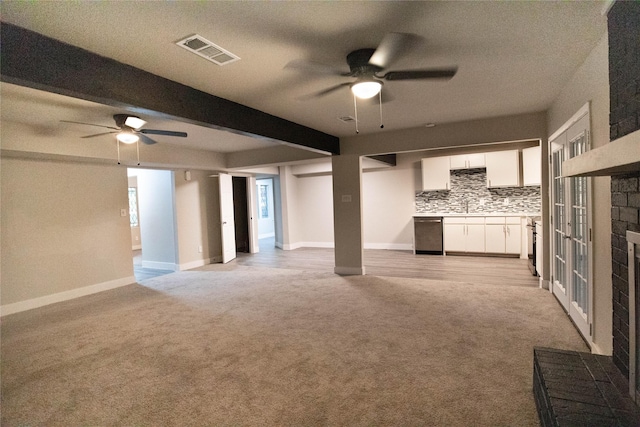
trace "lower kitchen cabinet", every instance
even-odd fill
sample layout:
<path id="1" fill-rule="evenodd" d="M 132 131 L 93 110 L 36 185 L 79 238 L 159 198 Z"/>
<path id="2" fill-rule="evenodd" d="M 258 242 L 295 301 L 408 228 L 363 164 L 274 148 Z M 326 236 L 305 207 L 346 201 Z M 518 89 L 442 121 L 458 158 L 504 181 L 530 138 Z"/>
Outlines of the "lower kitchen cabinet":
<path id="1" fill-rule="evenodd" d="M 480 253 L 485 252 L 485 230 L 484 217 L 446 217 L 444 220 L 444 247 L 445 251 L 456 252 L 476 252 Z"/>
<path id="2" fill-rule="evenodd" d="M 521 224 L 520 217 L 486 217 L 485 222 L 485 245 L 487 253 L 506 254 L 520 254 L 521 250 Z"/>

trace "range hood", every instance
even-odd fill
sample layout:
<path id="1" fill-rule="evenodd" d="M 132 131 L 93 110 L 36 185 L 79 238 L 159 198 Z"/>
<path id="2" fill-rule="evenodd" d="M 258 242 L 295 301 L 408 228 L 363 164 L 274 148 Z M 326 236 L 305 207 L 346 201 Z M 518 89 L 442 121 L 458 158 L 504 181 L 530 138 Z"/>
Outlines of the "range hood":
<path id="1" fill-rule="evenodd" d="M 640 171 L 640 129 L 634 132 L 613 141 L 601 147 L 588 151 L 583 154 L 563 162 L 563 176 L 567 177 L 578 176 L 609 176 L 630 173 Z"/>

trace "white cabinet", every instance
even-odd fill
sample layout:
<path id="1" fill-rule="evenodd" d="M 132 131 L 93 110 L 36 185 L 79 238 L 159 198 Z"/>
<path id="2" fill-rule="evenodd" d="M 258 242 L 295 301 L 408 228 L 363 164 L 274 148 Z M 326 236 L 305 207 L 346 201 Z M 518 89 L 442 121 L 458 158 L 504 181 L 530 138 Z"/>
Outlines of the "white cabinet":
<path id="1" fill-rule="evenodd" d="M 520 185 L 520 179 L 519 154 L 518 150 L 509 150 L 507 151 L 490 152 L 485 154 L 486 169 L 487 175 L 487 187 L 511 187 Z"/>
<path id="2" fill-rule="evenodd" d="M 460 155 L 450 156 L 450 170 L 459 169 L 480 168 L 485 167 L 485 154 L 466 154 L 464 155 Z"/>
<path id="3" fill-rule="evenodd" d="M 523 185 L 528 186 L 541 185 L 541 147 L 539 146 L 527 148 L 522 150 L 523 166 Z"/>
<path id="4" fill-rule="evenodd" d="M 487 253 L 512 254 L 521 254 L 522 230 L 520 217 L 487 217 L 485 220 L 485 244 Z"/>
<path id="5" fill-rule="evenodd" d="M 485 234 L 484 230 L 485 226 L 483 217 L 444 217 L 444 247 L 445 251 L 456 252 L 485 252 Z"/>
<path id="6" fill-rule="evenodd" d="M 421 160 L 422 180 L 423 191 L 446 190 L 450 190 L 450 180 L 449 157 L 439 157 L 425 158 Z"/>

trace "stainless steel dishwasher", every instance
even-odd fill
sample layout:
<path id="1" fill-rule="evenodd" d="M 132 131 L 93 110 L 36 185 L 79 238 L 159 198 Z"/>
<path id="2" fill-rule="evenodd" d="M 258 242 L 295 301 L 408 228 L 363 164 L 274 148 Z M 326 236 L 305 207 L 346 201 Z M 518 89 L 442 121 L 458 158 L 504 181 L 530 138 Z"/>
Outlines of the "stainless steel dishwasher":
<path id="1" fill-rule="evenodd" d="M 414 219 L 415 241 L 415 254 L 426 254 L 443 255 L 443 217 L 426 217 L 416 216 Z"/>

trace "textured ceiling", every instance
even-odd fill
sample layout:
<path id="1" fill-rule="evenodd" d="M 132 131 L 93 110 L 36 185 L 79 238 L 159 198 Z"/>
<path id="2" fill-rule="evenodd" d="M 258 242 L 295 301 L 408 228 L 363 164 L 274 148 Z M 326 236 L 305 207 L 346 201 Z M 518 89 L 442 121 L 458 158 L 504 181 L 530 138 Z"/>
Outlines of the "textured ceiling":
<path id="1" fill-rule="evenodd" d="M 319 99 L 300 101 L 299 97 L 348 80 L 344 77 L 310 73 L 285 67 L 292 60 L 308 60 L 347 70 L 345 58 L 350 51 L 366 47 L 376 47 L 385 34 L 393 31 L 417 34 L 421 41 L 389 68 L 393 70 L 458 65 L 458 74 L 449 81 L 386 81 L 383 91 L 392 95 L 393 100 L 382 105 L 383 122 L 386 130 L 416 127 L 430 122 L 441 123 L 545 110 L 606 31 L 606 17 L 602 15 L 603 1 L 527 1 L 465 2 L 461 1 L 399 2 L 189 2 L 28 2 L 6 1 L 0 4 L 3 20 L 204 91 L 336 136 L 354 135 L 354 123 L 342 123 L 337 117 L 354 114 L 353 99 L 346 88 Z M 188 124 L 157 121 L 152 127 L 180 130 L 189 127 L 190 138 L 182 143 L 220 151 L 254 148 L 271 143 L 249 141 L 237 135 L 207 129 L 196 139 L 198 131 Z M 173 43 L 196 33 L 239 56 L 241 60 L 221 67 L 190 53 Z M 69 120 L 111 123 L 112 108 L 99 106 L 73 110 L 52 100 L 47 106 L 59 109 L 57 116 Z M 380 132 L 380 112 L 378 105 L 358 105 L 361 134 Z M 3 120 L 18 115 L 8 103 L 3 88 Z M 208 141 L 219 137 L 221 146 L 214 148 Z M 27 109 L 28 94 L 24 94 L 20 108 Z M 222 145 L 226 137 L 231 145 Z"/>

